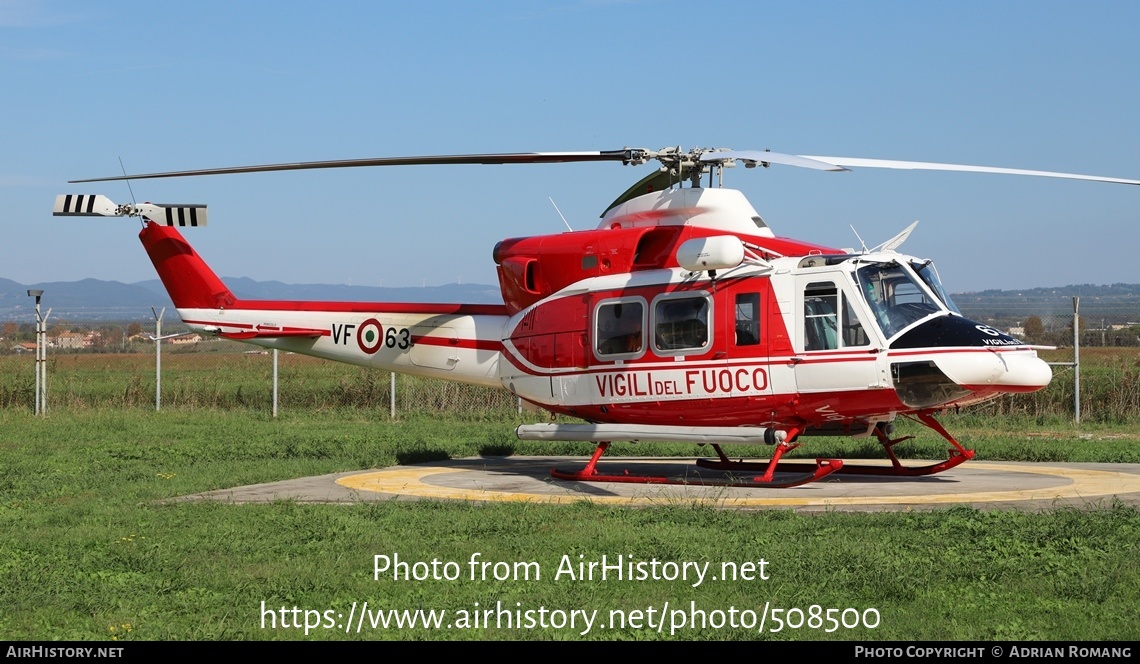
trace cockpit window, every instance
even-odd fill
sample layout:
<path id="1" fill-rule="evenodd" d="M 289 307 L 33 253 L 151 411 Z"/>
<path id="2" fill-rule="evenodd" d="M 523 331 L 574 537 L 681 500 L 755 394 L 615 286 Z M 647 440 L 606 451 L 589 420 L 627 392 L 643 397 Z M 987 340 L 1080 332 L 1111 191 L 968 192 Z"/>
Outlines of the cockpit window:
<path id="1" fill-rule="evenodd" d="M 950 297 L 941 284 L 935 268 L 932 261 L 911 261 L 911 266 L 918 275 L 947 308 L 958 315 L 962 315 L 960 311 Z"/>
<path id="2" fill-rule="evenodd" d="M 884 333 L 885 337 L 889 339 L 913 323 L 943 310 L 939 302 L 935 301 L 907 270 L 897 263 L 872 263 L 859 268 L 856 274 L 860 290 Z"/>

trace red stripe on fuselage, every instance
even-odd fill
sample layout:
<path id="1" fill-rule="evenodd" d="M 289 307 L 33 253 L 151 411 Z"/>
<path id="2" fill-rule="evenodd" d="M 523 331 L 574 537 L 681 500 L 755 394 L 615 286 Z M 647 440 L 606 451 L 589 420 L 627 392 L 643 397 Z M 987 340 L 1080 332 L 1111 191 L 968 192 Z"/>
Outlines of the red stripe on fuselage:
<path id="1" fill-rule="evenodd" d="M 447 347 L 453 347 L 478 350 L 501 352 L 502 348 L 502 342 L 493 340 L 463 339 L 454 339 L 442 337 L 422 336 L 413 336 L 412 339 L 413 344 L 417 344 Z"/>
<path id="2" fill-rule="evenodd" d="M 281 336 L 304 336 L 304 334 L 315 336 L 331 336 L 331 330 L 301 327 L 280 326 L 282 327 L 265 328 L 265 338 L 270 338 L 274 334 L 269 330 L 278 330 L 287 333 Z M 247 323 L 188 320 L 182 321 L 186 324 L 191 325 L 196 325 L 224 327 L 228 327 L 258 331 L 260 325 Z"/>
<path id="3" fill-rule="evenodd" d="M 876 358 L 873 356 L 837 357 L 819 357 L 807 356 L 796 358 L 772 358 L 770 362 L 777 363 L 794 363 L 798 365 L 817 364 L 848 362 L 873 362 Z"/>
<path id="4" fill-rule="evenodd" d="M 502 305 L 431 303 L 398 303 L 352 302 L 288 301 L 258 300 L 238 300 L 230 309 L 266 310 L 317 312 L 385 314 L 482 315 L 507 315 L 506 307 Z"/>
<path id="5" fill-rule="evenodd" d="M 469 349 L 493 351 L 498 352 L 502 350 L 502 342 L 495 340 L 461 339 L 451 339 L 442 337 L 422 336 L 413 336 L 412 341 L 416 344 L 439 346 L 446 346 Z M 191 320 L 184 320 L 184 323 L 191 325 L 208 325 L 223 328 L 233 328 L 255 330 L 257 325 L 246 323 Z M 322 336 L 331 336 L 331 330 L 318 330 L 314 328 L 281 327 L 284 332 L 309 332 L 315 335 L 319 333 Z"/>

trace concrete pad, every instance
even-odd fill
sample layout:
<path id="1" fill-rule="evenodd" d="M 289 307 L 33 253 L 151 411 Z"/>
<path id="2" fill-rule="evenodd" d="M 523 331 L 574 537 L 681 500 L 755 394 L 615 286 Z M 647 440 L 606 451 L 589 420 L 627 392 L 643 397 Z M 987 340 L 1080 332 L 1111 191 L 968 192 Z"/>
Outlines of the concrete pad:
<path id="1" fill-rule="evenodd" d="M 1140 464 L 992 462 L 970 461 L 938 475 L 914 478 L 864 475 L 832 475 L 818 482 L 787 489 L 681 484 L 641 484 L 580 482 L 551 479 L 550 468 L 577 469 L 587 463 L 585 458 L 551 457 L 476 457 L 342 473 L 219 490 L 184 497 L 180 500 L 216 500 L 239 503 L 287 500 L 309 503 L 355 503 L 368 501 L 420 499 L 560 503 L 580 501 L 637 506 L 702 503 L 730 509 L 792 509 L 800 511 L 882 511 L 944 508 L 953 505 L 970 505 L 978 508 L 1039 510 L 1066 507 L 1084 508 L 1108 505 L 1115 501 L 1140 507 Z M 725 481 L 729 473 L 695 467 L 691 459 L 623 458 L 599 463 L 599 471 L 612 474 L 665 475 L 682 482 Z M 855 460 L 847 463 L 886 466 L 886 462 Z"/>

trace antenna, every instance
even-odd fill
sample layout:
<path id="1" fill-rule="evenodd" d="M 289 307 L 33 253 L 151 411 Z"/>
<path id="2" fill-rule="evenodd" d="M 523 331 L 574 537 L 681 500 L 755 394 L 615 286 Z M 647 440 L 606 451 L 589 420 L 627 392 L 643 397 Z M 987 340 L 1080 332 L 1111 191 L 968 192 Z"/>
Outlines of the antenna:
<path id="1" fill-rule="evenodd" d="M 132 206 L 137 208 L 137 201 L 133 192 L 129 179 L 125 179 L 132 201 Z M 119 156 L 118 159 L 121 169 L 125 178 L 127 175 L 121 156 Z M 142 222 L 145 227 L 145 221 L 140 220 L 141 224 Z"/>
<path id="2" fill-rule="evenodd" d="M 562 219 L 567 228 L 571 233 L 573 230 L 564 216 L 552 198 L 548 196 L 548 198 L 554 207 L 556 211 Z"/>
<path id="3" fill-rule="evenodd" d="M 849 225 L 856 236 L 860 243 L 861 247 L 861 254 L 867 254 L 868 250 L 863 239 L 861 237 L 856 230 L 853 225 Z"/>

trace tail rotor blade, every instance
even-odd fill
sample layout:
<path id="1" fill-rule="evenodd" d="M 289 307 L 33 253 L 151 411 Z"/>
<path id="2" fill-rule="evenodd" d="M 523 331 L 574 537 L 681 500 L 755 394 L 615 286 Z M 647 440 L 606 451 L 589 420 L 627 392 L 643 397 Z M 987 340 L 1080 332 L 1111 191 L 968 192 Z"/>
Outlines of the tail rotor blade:
<path id="1" fill-rule="evenodd" d="M 207 206 L 198 204 L 155 204 L 145 203 L 137 206 L 138 212 L 145 218 L 161 225 L 183 227 L 201 227 L 207 225 Z"/>
<path id="2" fill-rule="evenodd" d="M 207 222 L 207 206 L 198 204 L 158 204 L 146 203 L 135 205 L 117 205 L 104 195 L 81 195 L 68 194 L 57 196 L 53 210 L 53 216 L 99 216 L 112 217 L 137 216 L 164 226 L 195 227 L 205 226 Z"/>
<path id="3" fill-rule="evenodd" d="M 117 205 L 105 196 L 101 195 L 57 195 L 53 209 L 53 216 L 122 216 Z"/>

